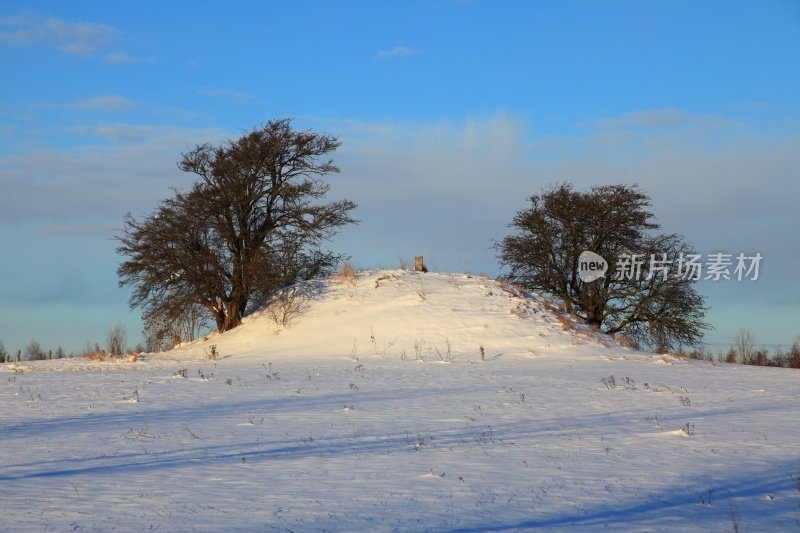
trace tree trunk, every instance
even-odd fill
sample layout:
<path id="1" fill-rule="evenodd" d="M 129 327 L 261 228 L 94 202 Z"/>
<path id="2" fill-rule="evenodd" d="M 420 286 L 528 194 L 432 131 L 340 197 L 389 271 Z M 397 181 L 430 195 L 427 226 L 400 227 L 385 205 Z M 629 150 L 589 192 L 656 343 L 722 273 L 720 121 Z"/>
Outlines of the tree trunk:
<path id="1" fill-rule="evenodd" d="M 216 304 L 211 304 L 205 303 L 204 305 L 211 313 L 214 319 L 218 333 L 222 333 L 228 331 L 240 325 L 242 321 L 243 311 L 246 307 L 247 303 L 247 298 L 237 297 L 228 298 L 223 300 L 221 297 L 216 297 Z"/>
<path id="2" fill-rule="evenodd" d="M 240 308 L 238 304 L 230 301 L 227 307 L 222 331 L 221 332 L 230 330 L 240 325 L 241 323 L 241 315 Z"/>

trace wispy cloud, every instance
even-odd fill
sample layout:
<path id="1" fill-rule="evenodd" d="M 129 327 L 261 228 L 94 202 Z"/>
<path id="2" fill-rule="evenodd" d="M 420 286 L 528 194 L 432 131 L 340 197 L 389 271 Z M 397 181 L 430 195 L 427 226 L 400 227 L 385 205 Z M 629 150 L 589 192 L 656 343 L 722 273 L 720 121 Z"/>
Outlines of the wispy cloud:
<path id="1" fill-rule="evenodd" d="M 127 98 L 115 95 L 101 95 L 64 106 L 69 110 L 88 111 L 117 112 L 128 111 L 135 107 L 135 103 L 131 100 Z"/>
<path id="2" fill-rule="evenodd" d="M 396 264 L 398 256 L 429 255 L 434 269 L 458 271 L 471 270 L 491 272 L 495 267 L 494 253 L 489 247 L 493 238 L 502 238 L 515 207 L 524 202 L 525 196 L 531 194 L 531 176 L 536 168 L 526 154 L 525 123 L 502 112 L 492 116 L 461 121 L 382 123 L 351 121 L 326 124 L 322 129 L 336 134 L 343 143 L 335 158 L 342 174 L 331 179 L 333 197 L 348 197 L 360 206 L 356 215 L 362 223 L 337 238 L 337 245 L 348 251 L 361 266 Z M 420 216 L 409 216 L 409 208 Z"/>
<path id="3" fill-rule="evenodd" d="M 0 42 L 16 45 L 41 44 L 54 47 L 64 53 L 85 57 L 94 57 L 105 54 L 104 59 L 110 63 L 136 62 L 134 58 L 122 51 L 112 52 L 108 51 L 119 39 L 118 29 L 108 25 L 82 21 L 69 21 L 52 17 L 47 17 L 31 12 L 25 12 L 17 15 L 0 18 Z"/>
<path id="4" fill-rule="evenodd" d="M 113 52 L 105 55 L 104 59 L 106 63 L 113 64 L 126 64 L 137 63 L 141 62 L 141 59 L 133 57 L 124 52 Z"/>
<path id="5" fill-rule="evenodd" d="M 60 49 L 70 54 L 83 55 L 90 55 L 110 44 L 115 38 L 116 30 L 109 26 L 85 22 L 70 22 L 54 18 L 50 18 L 43 21 L 44 35 L 49 36 L 59 43 Z"/>
<path id="6" fill-rule="evenodd" d="M 380 60 L 392 58 L 407 57 L 419 54 L 420 52 L 419 50 L 411 47 L 405 46 L 395 46 L 388 50 L 382 50 L 377 53 L 376 59 Z"/>
<path id="7" fill-rule="evenodd" d="M 0 189 L 3 193 L 0 214 L 0 228 L 6 226 L 31 227 L 51 234 L 59 227 L 75 235 L 83 228 L 87 234 L 95 235 L 97 227 L 105 227 L 109 236 L 112 229 L 120 224 L 122 215 L 127 211 L 137 213 L 150 211 L 160 199 L 169 195 L 169 186 L 183 187 L 192 181 L 191 176 L 178 170 L 176 163 L 187 148 L 207 141 L 214 142 L 226 136 L 218 129 L 192 129 L 173 126 L 147 126 L 119 123 L 84 128 L 82 132 L 111 143 L 104 142 L 70 149 L 36 149 L 20 153 L 0 156 Z"/>
<path id="8" fill-rule="evenodd" d="M 4 17 L 0 17 L 0 42 L 4 42 L 14 44 L 27 44 L 43 40 L 46 34 L 42 18 L 28 12 L 16 15 Z"/>
<path id="9" fill-rule="evenodd" d="M 343 171 L 334 188 L 361 205 L 358 215 L 362 222 L 347 245 L 352 256 L 387 264 L 404 251 L 426 247 L 435 256 L 450 258 L 452 268 L 460 269 L 459 258 L 468 258 L 481 268 L 492 268 L 495 259 L 488 247 L 492 239 L 503 238 L 515 210 L 525 206 L 525 197 L 558 180 L 569 179 L 581 189 L 597 184 L 638 182 L 653 198 L 655 214 L 665 231 L 683 233 L 699 249 L 710 251 L 716 248 L 769 253 L 773 265 L 800 263 L 800 251 L 787 249 L 784 242 L 791 242 L 800 185 L 796 134 L 783 138 L 765 138 L 738 126 L 733 136 L 727 129 L 705 128 L 703 118 L 638 114 L 628 118 L 651 127 L 607 130 L 601 127 L 570 137 L 527 137 L 527 125 L 512 116 L 499 114 L 488 119 L 418 124 L 367 123 L 356 122 L 326 125 L 324 129 L 336 133 L 343 143 L 336 160 Z M 385 240 L 374 244 L 360 228 L 378 228 Z M 408 218 L 407 205 L 425 215 L 418 220 Z M 374 250 L 383 250 L 386 256 L 373 259 Z M 657 129 L 655 124 L 685 124 Z M 437 228 L 438 235 L 428 235 L 430 228 Z"/>
<path id="10" fill-rule="evenodd" d="M 148 138 L 153 138 L 163 131 L 163 127 L 155 126 L 141 125 L 122 123 L 111 123 L 78 128 L 80 132 L 103 140 L 121 143 L 141 143 L 146 142 Z"/>
<path id="11" fill-rule="evenodd" d="M 0 137 L 9 137 L 13 135 L 19 126 L 16 124 L 0 124 Z"/>
<path id="12" fill-rule="evenodd" d="M 257 97 L 245 92 L 223 88 L 215 87 L 199 87 L 195 89 L 198 94 L 209 97 L 222 99 L 230 103 L 244 105 L 253 103 L 257 101 Z"/>
<path id="13" fill-rule="evenodd" d="M 685 111 L 678 109 L 653 109 L 624 114 L 618 121 L 623 124 L 628 124 L 642 127 L 655 128 L 689 124 L 695 119 L 694 115 Z"/>
<path id="14" fill-rule="evenodd" d="M 656 129 L 694 125 L 701 125 L 715 127 L 725 127 L 731 124 L 730 120 L 724 117 L 708 115 L 696 115 L 680 109 L 667 108 L 663 109 L 650 109 L 626 113 L 619 117 L 607 119 L 601 119 L 596 122 L 603 127 L 620 128 L 632 127 L 650 129 Z"/>
<path id="15" fill-rule="evenodd" d="M 772 103 L 764 101 L 741 101 L 739 102 L 734 102 L 728 105 L 733 109 L 737 110 L 754 111 L 763 111 L 771 109 L 774 105 Z"/>

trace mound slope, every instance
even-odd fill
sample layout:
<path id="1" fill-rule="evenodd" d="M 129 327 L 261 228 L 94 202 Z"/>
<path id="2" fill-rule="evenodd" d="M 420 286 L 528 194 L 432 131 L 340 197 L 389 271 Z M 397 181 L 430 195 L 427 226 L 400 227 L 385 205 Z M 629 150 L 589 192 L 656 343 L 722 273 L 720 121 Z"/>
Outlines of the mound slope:
<path id="1" fill-rule="evenodd" d="M 236 358 L 266 357 L 270 359 L 386 357 L 430 361 L 478 360 L 502 357 L 581 357 L 618 356 L 632 351 L 619 345 L 606 335 L 596 334 L 587 327 L 573 323 L 565 327 L 568 319 L 560 314 L 542 297 L 482 276 L 415 272 L 400 270 L 361 271 L 353 278 L 332 278 L 326 281 L 306 283 L 289 289 L 285 298 L 277 298 L 250 315 L 239 328 L 223 334 L 214 334 L 201 341 L 178 348 L 173 355 L 202 355 L 212 344 L 221 355 L 231 355 Z"/>

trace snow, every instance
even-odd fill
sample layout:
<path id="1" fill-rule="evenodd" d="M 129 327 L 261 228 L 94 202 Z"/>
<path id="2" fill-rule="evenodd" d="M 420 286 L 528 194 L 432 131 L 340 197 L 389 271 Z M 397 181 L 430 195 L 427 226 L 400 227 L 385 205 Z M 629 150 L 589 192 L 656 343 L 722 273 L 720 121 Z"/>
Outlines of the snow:
<path id="1" fill-rule="evenodd" d="M 166 352 L 112 362 L 66 360 L 0 365 L 0 528 L 4 531 L 508 531 L 735 531 L 790 531 L 800 529 L 800 374 L 792 370 L 705 363 L 636 352 L 578 325 L 567 329 L 547 300 L 475 275 L 366 271 L 354 282 L 334 279 L 298 288 L 308 299 L 287 326 L 278 326 L 265 309 L 250 316 L 239 329 Z"/>

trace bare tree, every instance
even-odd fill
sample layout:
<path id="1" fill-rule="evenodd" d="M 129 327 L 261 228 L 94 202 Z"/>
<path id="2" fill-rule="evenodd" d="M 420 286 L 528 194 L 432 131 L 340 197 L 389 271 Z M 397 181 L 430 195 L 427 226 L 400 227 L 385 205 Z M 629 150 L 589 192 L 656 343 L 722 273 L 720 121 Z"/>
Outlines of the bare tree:
<path id="1" fill-rule="evenodd" d="M 199 179 L 188 193 L 175 192 L 174 196 L 163 201 L 154 214 L 140 222 L 127 215 L 118 253 L 128 258 L 118 269 L 120 284 L 134 287 L 130 305 L 154 309 L 173 318 L 194 305 L 202 306 L 213 319 L 219 332 L 238 326 L 253 296 L 264 295 L 299 280 L 331 272 L 341 257 L 322 248 L 321 244 L 344 225 L 355 222 L 348 214 L 356 205 L 347 200 L 319 204 L 330 188 L 319 178 L 339 170 L 330 160 L 318 161 L 339 147 L 337 138 L 308 131 L 294 131 L 288 119 L 269 122 L 234 141 L 226 141 L 217 146 L 204 144 L 185 154 L 179 164 L 180 169 L 198 175 Z"/>
<path id="2" fill-rule="evenodd" d="M 752 364 L 757 352 L 755 347 L 756 343 L 755 337 L 748 330 L 741 328 L 737 334 L 733 348 L 742 364 Z"/>
<path id="3" fill-rule="evenodd" d="M 694 345 L 700 342 L 703 330 L 709 327 L 703 320 L 705 312 L 704 299 L 691 287 L 695 280 L 682 274 L 675 267 L 654 273 L 645 268 L 638 275 L 616 276 L 623 257 L 670 258 L 688 257 L 693 251 L 681 236 L 673 234 L 652 234 L 659 227 L 650 211 L 650 198 L 635 185 L 594 186 L 589 192 L 575 191 L 571 184 L 563 183 L 530 198 L 530 207 L 518 211 L 511 225 L 516 231 L 495 245 L 502 264 L 510 268 L 509 279 L 531 289 L 544 291 L 561 299 L 566 310 L 609 334 L 621 333 L 638 342 L 659 349 L 669 349 L 681 344 Z M 608 270 L 605 276 L 585 282 L 580 273 L 579 259 L 584 251 L 595 253 L 606 261 Z"/>
<path id="4" fill-rule="evenodd" d="M 38 341 L 32 340 L 25 348 L 24 352 L 27 359 L 33 361 L 38 360 L 42 360 L 46 359 L 46 355 Z"/>
<path id="5" fill-rule="evenodd" d="M 107 352 L 111 355 L 119 356 L 125 353 L 127 341 L 127 336 L 125 326 L 120 323 L 109 330 L 106 339 L 106 344 Z"/>

